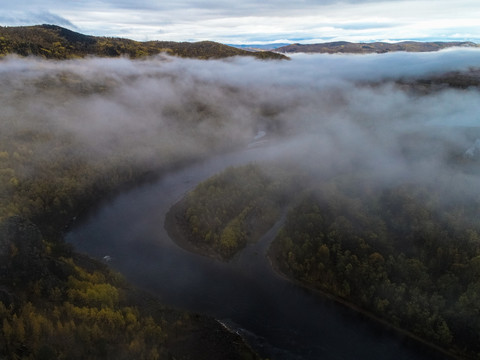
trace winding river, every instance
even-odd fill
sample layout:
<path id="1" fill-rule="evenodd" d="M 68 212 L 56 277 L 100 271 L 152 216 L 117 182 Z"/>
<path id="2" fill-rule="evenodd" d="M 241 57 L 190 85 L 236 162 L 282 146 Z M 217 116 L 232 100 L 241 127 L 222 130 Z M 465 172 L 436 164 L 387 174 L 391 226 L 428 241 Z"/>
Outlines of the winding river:
<path id="1" fill-rule="evenodd" d="M 122 273 L 130 282 L 155 294 L 166 304 L 174 307 L 211 315 L 244 337 L 259 353 L 272 359 L 430 359 L 443 358 L 410 340 L 401 337 L 345 307 L 293 284 L 277 276 L 271 268 L 265 256 L 269 244 L 281 225 L 281 220 L 256 244 L 250 245 L 229 263 L 224 263 L 188 252 L 177 246 L 169 237 L 164 228 L 164 218 L 169 209 L 197 184 L 227 167 L 274 158 L 279 151 L 278 144 L 250 148 L 245 150 L 213 157 L 207 160 L 167 174 L 154 183 L 144 185 L 127 192 L 104 204 L 93 214 L 67 234 L 66 239 L 75 246 L 76 250 L 100 259 L 107 255 L 111 258 L 110 265 Z"/>

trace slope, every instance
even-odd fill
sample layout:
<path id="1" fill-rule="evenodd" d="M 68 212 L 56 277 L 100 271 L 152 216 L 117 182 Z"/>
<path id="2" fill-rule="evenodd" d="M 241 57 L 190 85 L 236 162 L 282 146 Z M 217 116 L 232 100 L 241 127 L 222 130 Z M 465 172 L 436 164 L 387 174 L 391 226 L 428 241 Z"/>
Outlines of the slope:
<path id="1" fill-rule="evenodd" d="M 165 53 L 176 56 L 197 58 L 201 59 L 222 58 L 234 56 L 251 56 L 263 59 L 287 59 L 284 55 L 271 52 L 252 52 L 209 41 L 205 41 L 193 43 L 183 42 L 158 41 L 140 42 L 128 39 L 118 38 L 97 37 L 82 34 L 54 25 L 38 25 L 36 26 L 6 27 L 0 27 L 0 55 L 15 54 L 22 56 L 34 55 L 49 59 L 67 59 L 84 57 L 89 55 L 93 56 L 112 57 L 127 56 L 131 58 L 138 58 Z"/>

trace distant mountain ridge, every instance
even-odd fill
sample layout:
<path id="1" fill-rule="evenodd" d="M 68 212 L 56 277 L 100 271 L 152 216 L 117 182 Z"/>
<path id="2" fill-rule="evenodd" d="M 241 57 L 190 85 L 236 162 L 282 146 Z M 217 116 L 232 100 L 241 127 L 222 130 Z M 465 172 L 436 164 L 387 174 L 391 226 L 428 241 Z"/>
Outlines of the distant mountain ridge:
<path id="1" fill-rule="evenodd" d="M 204 41 L 192 43 L 185 42 L 157 41 L 140 42 L 128 39 L 101 37 L 86 35 L 55 25 L 35 25 L 37 26 L 0 27 L 0 56 L 11 54 L 17 54 L 21 56 L 27 56 L 31 55 L 51 59 L 68 59 L 89 56 L 114 57 L 125 56 L 137 58 L 164 53 L 175 56 L 204 59 L 229 57 L 234 56 L 250 56 L 262 59 L 288 59 L 284 55 L 267 51 L 257 52 L 252 52 L 210 41 Z"/>
<path id="2" fill-rule="evenodd" d="M 480 47 L 478 44 L 471 42 L 426 42 L 406 41 L 394 43 L 379 42 L 367 43 L 354 43 L 343 41 L 332 42 L 313 44 L 293 44 L 280 47 L 274 50 L 277 52 L 288 54 L 289 53 L 349 53 L 358 54 L 381 53 L 401 51 L 412 52 L 430 52 L 452 47 Z"/>
<path id="3" fill-rule="evenodd" d="M 275 51 L 275 49 L 285 46 L 290 45 L 289 43 L 266 43 L 264 44 L 239 44 L 241 45 L 235 44 L 226 44 L 228 45 L 237 48 L 252 51 L 264 51 L 268 50 Z"/>

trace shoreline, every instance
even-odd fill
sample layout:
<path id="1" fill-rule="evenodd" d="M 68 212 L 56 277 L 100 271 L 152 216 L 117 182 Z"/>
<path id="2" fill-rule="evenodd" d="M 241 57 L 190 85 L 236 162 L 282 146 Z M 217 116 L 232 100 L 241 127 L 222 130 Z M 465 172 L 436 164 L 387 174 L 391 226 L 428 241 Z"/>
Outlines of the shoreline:
<path id="1" fill-rule="evenodd" d="M 422 345 L 429 349 L 438 352 L 440 354 L 452 359 L 459 360 L 466 359 L 463 355 L 454 353 L 424 339 L 403 328 L 396 326 L 384 319 L 377 316 L 373 313 L 360 307 L 354 303 L 345 299 L 312 286 L 305 282 L 290 277 L 280 269 L 278 262 L 274 257 L 272 246 L 270 245 L 265 256 L 272 270 L 275 274 L 278 277 L 293 284 L 345 307 L 346 308 L 384 327 L 397 335 L 401 335 Z"/>
<path id="2" fill-rule="evenodd" d="M 382 326 L 394 334 L 402 336 L 416 343 L 415 345 L 422 345 L 428 350 L 437 352 L 440 355 L 457 360 L 465 359 L 463 355 L 452 352 L 422 338 L 403 328 L 394 325 L 389 322 L 362 308 L 352 302 L 317 288 L 305 282 L 295 279 L 282 271 L 275 257 L 275 249 L 272 240 L 265 253 L 265 258 L 274 274 L 278 277 L 295 285 L 342 306 L 369 320 L 374 322 Z M 175 244 L 184 250 L 199 255 L 207 257 L 224 262 L 228 262 L 209 249 L 196 246 L 189 241 L 188 237 L 182 229 L 177 216 L 185 202 L 183 198 L 170 208 L 166 215 L 164 223 L 164 227 L 168 235 Z"/>
<path id="3" fill-rule="evenodd" d="M 167 339 L 165 343 L 169 352 L 177 356 L 190 356 L 203 347 L 199 341 L 212 345 L 213 349 L 201 350 L 212 359 L 222 359 L 231 357 L 237 359 L 262 360 L 262 358 L 241 335 L 234 332 L 226 327 L 214 317 L 207 314 L 200 313 L 170 305 L 165 305 L 162 299 L 150 291 L 132 282 L 125 280 L 124 289 L 129 299 L 138 296 L 131 304 L 140 308 L 146 306 L 150 308 L 155 307 L 157 312 L 161 310 L 169 316 L 188 316 L 187 325 L 191 327 L 190 330 L 179 327 L 172 322 L 164 324 L 167 334 L 175 334 L 175 338 Z M 139 172 L 136 176 L 124 182 L 120 182 L 113 187 L 101 192 L 99 196 L 91 201 L 81 202 L 82 206 L 76 207 L 73 212 L 66 215 L 67 221 L 56 228 L 59 244 L 72 245 L 71 256 L 77 261 L 83 258 L 82 269 L 86 262 L 100 265 L 109 271 L 117 272 L 123 276 L 123 274 L 112 268 L 110 264 L 103 262 L 87 253 L 79 251 L 74 245 L 66 241 L 66 235 L 75 228 L 81 226 L 103 206 L 124 193 L 158 181 L 161 177 L 168 173 L 182 168 L 196 162 L 200 162 L 207 157 L 196 157 L 172 163 L 165 167 L 160 167 Z"/>

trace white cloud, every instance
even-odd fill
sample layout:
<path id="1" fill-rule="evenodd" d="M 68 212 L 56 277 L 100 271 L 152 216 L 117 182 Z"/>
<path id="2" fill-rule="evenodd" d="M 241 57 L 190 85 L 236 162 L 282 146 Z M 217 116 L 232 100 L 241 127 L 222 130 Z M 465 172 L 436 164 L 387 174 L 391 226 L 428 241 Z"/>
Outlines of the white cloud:
<path id="1" fill-rule="evenodd" d="M 0 24 L 11 26 L 17 26 L 33 24 L 54 24 L 67 27 L 71 29 L 75 29 L 77 27 L 71 22 L 65 18 L 49 11 L 11 11 L 0 14 Z"/>
<path id="2" fill-rule="evenodd" d="M 125 59 L 89 59 L 60 62 L 10 57 L 3 60 L 0 69 L 0 103 L 5 121 L 0 124 L 0 133 L 4 134 L 19 128 L 39 125 L 50 131 L 70 134 L 75 141 L 78 156 L 83 156 L 85 149 L 103 156 L 110 156 L 119 152 L 127 154 L 135 163 L 176 157 L 198 155 L 210 150 L 213 144 L 245 144 L 252 140 L 259 129 L 265 129 L 273 138 L 277 130 L 284 136 L 286 156 L 298 155 L 306 164 L 341 170 L 355 164 L 389 179 L 410 178 L 416 174 L 431 177 L 458 170 L 450 166 L 444 155 L 454 147 L 458 155 L 467 150 L 479 135 L 480 93 L 478 89 L 433 91 L 423 95 L 395 85 L 391 80 L 467 69 L 478 64 L 480 49 L 454 49 L 432 53 L 397 53 L 362 55 L 297 55 L 290 61 L 261 61 L 250 58 L 205 61 L 162 57 L 137 61 Z M 34 152 L 35 156 L 49 156 L 52 147 L 45 143 Z M 464 132 L 464 126 L 475 126 L 478 136 L 469 129 Z M 65 83 L 65 74 L 70 74 L 75 81 Z M 416 156 L 405 156 L 405 149 Z M 429 144 L 422 144 L 420 139 L 429 140 Z"/>
<path id="3" fill-rule="evenodd" d="M 69 21 L 82 31 L 90 34 L 128 37 L 139 40 L 159 40 L 192 41 L 209 39 L 227 43 L 246 43 L 262 39 L 266 42 L 281 39 L 318 41 L 327 40 L 368 41 L 390 39 L 480 40 L 480 29 L 478 22 L 480 11 L 477 0 L 460 0 L 455 2 L 443 0 L 338 1 L 334 0 L 324 1 L 305 0 L 301 2 L 283 1 L 195 1 L 165 1 L 161 2 L 150 0 L 135 1 L 131 0 L 115 1 L 111 0 L 95 1 L 91 0 L 81 1 L 32 1 L 20 0 L 2 5 L 4 15 L 0 17 L 0 23 L 6 25 L 35 22 L 43 18 L 32 14 L 51 14 L 50 21 L 55 22 L 54 15 L 66 20 L 58 25 L 66 25 Z M 14 13 L 19 20 L 14 23 L 7 21 Z M 24 9 L 29 9 L 25 16 L 18 16 Z"/>

